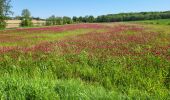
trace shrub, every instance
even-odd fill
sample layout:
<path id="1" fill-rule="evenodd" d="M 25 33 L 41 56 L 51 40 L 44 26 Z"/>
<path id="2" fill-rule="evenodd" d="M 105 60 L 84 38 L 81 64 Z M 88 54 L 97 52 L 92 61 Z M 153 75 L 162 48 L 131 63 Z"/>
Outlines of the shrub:
<path id="1" fill-rule="evenodd" d="M 156 22 L 156 24 L 161 24 L 158 22 Z"/>
<path id="2" fill-rule="evenodd" d="M 72 24 L 72 19 L 70 17 L 64 16 L 63 19 L 63 24 Z"/>
<path id="3" fill-rule="evenodd" d="M 154 24 L 154 22 L 150 22 L 149 24 Z"/>
<path id="4" fill-rule="evenodd" d="M 26 27 L 31 26 L 33 25 L 33 24 L 31 20 L 32 19 L 23 19 L 21 22 L 20 26 L 25 27 L 23 26 L 28 26 Z"/>
<path id="5" fill-rule="evenodd" d="M 4 29 L 6 26 L 6 22 L 4 21 L 0 21 L 0 29 Z"/>

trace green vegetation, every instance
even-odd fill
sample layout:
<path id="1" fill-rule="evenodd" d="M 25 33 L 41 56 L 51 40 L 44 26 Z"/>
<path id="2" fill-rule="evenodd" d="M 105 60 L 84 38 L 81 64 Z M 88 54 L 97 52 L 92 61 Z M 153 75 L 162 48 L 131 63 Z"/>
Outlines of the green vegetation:
<path id="1" fill-rule="evenodd" d="M 14 40 L 21 37 L 23 38 L 19 41 L 14 41 L 16 42 L 11 41 L 5 42 L 0 42 L 0 47 L 7 46 L 16 46 L 29 47 L 34 45 L 37 44 L 44 42 L 52 42 L 58 40 L 60 40 L 69 36 L 73 36 L 87 33 L 92 32 L 101 32 L 99 31 L 103 32 L 102 28 L 101 30 L 87 29 L 79 29 L 71 31 L 57 32 L 49 32 L 38 34 L 39 33 L 35 34 L 30 34 L 32 33 L 28 34 L 27 32 L 18 33 L 20 32 L 16 33 L 18 32 L 12 34 L 11 37 L 13 37 L 9 39 Z M 22 42 L 23 41 L 25 42 Z"/>
<path id="2" fill-rule="evenodd" d="M 56 54 L 42 55 L 44 54 L 37 55 L 39 59 L 32 58 L 32 56 L 30 55 L 21 54 L 15 59 L 7 55 L 2 56 L 4 60 L 0 62 L 1 69 L 0 72 L 1 73 L 0 80 L 1 85 L 0 90 L 1 90 L 0 94 L 1 98 L 6 99 L 41 99 L 45 99 L 49 98 L 54 99 L 60 98 L 61 99 L 103 99 L 133 99 L 165 99 L 170 98 L 169 93 L 169 69 L 170 63 L 162 58 L 148 55 L 144 58 L 123 56 L 125 57 L 115 58 L 113 57 L 105 59 L 95 58 L 89 59 L 87 53 L 83 52 L 79 55 L 66 55 L 62 57 Z M 69 59 L 72 60 L 74 61 L 69 61 Z"/>
<path id="3" fill-rule="evenodd" d="M 170 18 L 170 11 L 166 11 L 164 12 L 147 12 L 131 13 L 126 13 L 114 14 L 110 14 L 106 15 L 98 16 L 96 20 L 98 22 L 118 22 L 127 21 L 131 21 L 146 20 L 151 20 L 162 19 L 166 19 Z"/>
<path id="4" fill-rule="evenodd" d="M 24 27 L 28 27 L 32 26 L 33 22 L 32 24 L 31 14 L 29 10 L 28 9 L 24 9 L 22 12 L 22 17 L 21 26 Z"/>
<path id="5" fill-rule="evenodd" d="M 50 99 L 54 100 L 58 99 L 65 100 L 81 99 L 86 100 L 128 100 L 144 99 L 151 100 L 168 100 L 170 96 L 170 40 L 168 26 L 163 25 L 127 24 L 129 23 L 113 24 L 84 24 L 37 28 L 18 30 L 0 31 L 0 54 L 0 98 L 2 99 L 9 100 L 45 100 Z M 62 28 L 62 32 L 58 30 Z"/>
<path id="6" fill-rule="evenodd" d="M 99 22 L 97 23 L 104 22 L 115 22 L 132 21 L 136 21 L 151 20 L 166 19 L 170 18 L 170 11 L 166 11 L 164 12 L 147 12 L 131 13 L 126 13 L 114 14 L 102 15 L 95 18 L 95 17 L 91 15 L 92 16 L 79 17 L 73 16 L 73 18 L 72 19 L 68 17 L 55 17 L 54 15 L 50 17 L 46 20 L 46 25 L 59 25 L 75 23 L 94 23 Z M 152 21 L 147 21 L 149 24 L 149 22 L 152 23 Z M 170 23 L 166 23 L 169 25 L 170 25 Z M 159 24 L 159 22 L 155 23 L 158 24 Z"/>
<path id="7" fill-rule="evenodd" d="M 72 18 L 66 16 L 62 17 L 57 17 L 53 15 L 46 19 L 46 27 L 42 27 L 32 28 L 32 21 L 31 12 L 27 9 L 23 9 L 21 16 L 16 16 L 16 19 L 22 20 L 20 27 L 28 27 L 8 30 L 1 30 L 0 33 L 0 99 L 5 100 L 170 100 L 170 34 L 169 30 L 170 22 L 170 11 L 158 12 L 150 12 L 128 13 L 113 14 L 103 15 L 95 17 L 91 15 L 90 16 L 78 17 L 75 16 Z M 0 29 L 4 29 L 6 26 L 5 20 L 7 19 L 8 15 L 12 13 L 10 10 L 11 6 L 10 4 L 11 0 L 0 0 Z M 121 23 L 106 23 L 108 22 L 123 22 Z M 42 18 L 37 17 L 36 20 L 40 20 Z"/>
<path id="8" fill-rule="evenodd" d="M 139 23 L 149 24 L 160 25 L 170 25 L 170 19 L 160 19 L 158 20 L 150 20 L 138 21 L 135 22 Z"/>
<path id="9" fill-rule="evenodd" d="M 46 20 L 46 25 L 48 26 L 55 25 L 59 25 L 72 24 L 73 23 L 71 18 L 66 16 L 62 17 L 56 17 L 53 15 L 47 19 Z"/>
<path id="10" fill-rule="evenodd" d="M 11 0 L 0 0 L 0 29 L 4 29 L 6 27 L 6 23 L 5 20 L 6 20 L 8 15 L 12 13 L 10 10 L 11 6 L 10 4 Z"/>

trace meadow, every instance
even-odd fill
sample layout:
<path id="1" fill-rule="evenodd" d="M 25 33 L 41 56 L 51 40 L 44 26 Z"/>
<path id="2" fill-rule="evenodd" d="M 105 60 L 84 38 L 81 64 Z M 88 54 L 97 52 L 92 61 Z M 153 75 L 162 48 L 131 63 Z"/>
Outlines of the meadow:
<path id="1" fill-rule="evenodd" d="M 0 98 L 3 100 L 69 100 L 141 100 L 166 100 L 170 99 L 170 25 L 158 25 L 135 23 L 125 23 L 80 24 L 78 24 L 33 28 L 20 28 L 9 30 L 4 30 L 0 31 Z"/>
<path id="2" fill-rule="evenodd" d="M 158 19 L 156 20 L 147 20 L 139 21 L 135 21 L 138 23 L 149 24 L 162 25 L 170 25 L 170 19 Z"/>
<path id="3" fill-rule="evenodd" d="M 6 28 L 16 28 L 20 27 L 21 20 L 6 20 L 7 25 Z M 39 20 L 32 20 L 33 26 L 44 26 L 45 25 L 45 21 Z"/>

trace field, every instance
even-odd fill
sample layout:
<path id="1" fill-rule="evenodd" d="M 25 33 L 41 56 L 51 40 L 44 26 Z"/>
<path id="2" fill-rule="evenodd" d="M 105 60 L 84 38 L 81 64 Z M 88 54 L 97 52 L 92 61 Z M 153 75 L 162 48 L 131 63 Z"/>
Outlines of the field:
<path id="1" fill-rule="evenodd" d="M 139 23 L 149 24 L 162 25 L 170 25 L 170 19 L 159 19 L 157 20 L 152 20 L 138 21 L 135 22 Z"/>
<path id="2" fill-rule="evenodd" d="M 20 27 L 21 20 L 6 20 L 7 26 L 6 28 L 15 28 Z M 41 26 L 46 23 L 45 22 L 45 21 L 32 20 L 33 25 L 36 26 Z"/>
<path id="3" fill-rule="evenodd" d="M 32 28 L 9 30 L 0 31 L 0 95 L 1 99 L 20 100 L 24 99 L 29 100 L 59 100 L 57 99 L 66 100 L 141 100 L 166 100 L 170 99 L 170 32 L 169 30 L 170 26 L 166 25 L 157 25 L 134 23 L 105 23 L 99 24 L 81 24 L 58 26 L 36 28 Z"/>

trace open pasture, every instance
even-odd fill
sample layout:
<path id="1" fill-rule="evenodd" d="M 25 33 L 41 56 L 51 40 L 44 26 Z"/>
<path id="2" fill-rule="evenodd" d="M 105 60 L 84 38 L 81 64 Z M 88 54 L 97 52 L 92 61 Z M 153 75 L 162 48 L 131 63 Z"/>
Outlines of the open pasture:
<path id="1" fill-rule="evenodd" d="M 81 24 L 58 26 L 35 28 L 30 28 L 0 31 L 0 97 L 3 99 L 12 99 L 10 98 L 31 100 L 38 99 L 80 99 L 86 100 L 101 99 L 111 100 L 145 99 L 165 100 L 170 98 L 170 37 L 169 26 L 155 25 L 149 25 L 126 23 L 104 23 L 102 24 Z"/>
<path id="2" fill-rule="evenodd" d="M 7 25 L 6 28 L 16 28 L 20 27 L 21 20 L 6 20 Z M 37 20 L 32 20 L 33 25 L 36 26 L 44 26 L 45 25 L 45 21 Z"/>
<path id="3" fill-rule="evenodd" d="M 170 27 L 170 19 L 158 19 L 156 20 L 146 20 L 140 21 L 136 21 L 134 22 L 146 24 L 161 25 L 169 25 Z"/>

